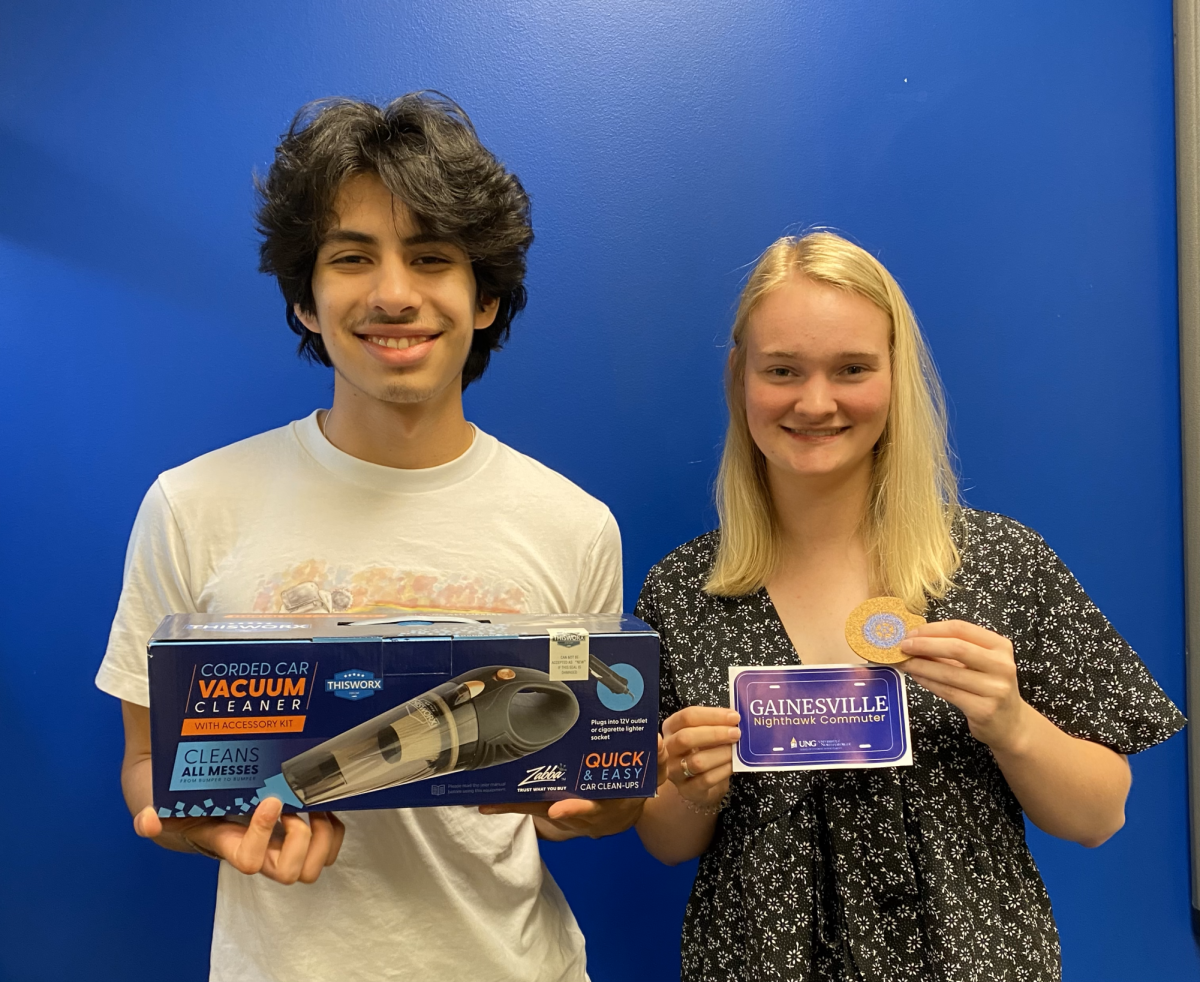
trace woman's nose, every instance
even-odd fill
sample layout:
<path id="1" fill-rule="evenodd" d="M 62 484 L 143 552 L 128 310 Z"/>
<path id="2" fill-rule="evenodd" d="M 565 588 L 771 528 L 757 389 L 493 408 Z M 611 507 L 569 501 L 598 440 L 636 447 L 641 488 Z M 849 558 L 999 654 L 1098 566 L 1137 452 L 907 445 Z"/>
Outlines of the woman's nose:
<path id="1" fill-rule="evenodd" d="M 800 388 L 793 406 L 793 411 L 798 414 L 812 416 L 822 416 L 831 414 L 837 411 L 837 406 L 832 387 L 824 376 L 814 375 L 804 381 Z"/>

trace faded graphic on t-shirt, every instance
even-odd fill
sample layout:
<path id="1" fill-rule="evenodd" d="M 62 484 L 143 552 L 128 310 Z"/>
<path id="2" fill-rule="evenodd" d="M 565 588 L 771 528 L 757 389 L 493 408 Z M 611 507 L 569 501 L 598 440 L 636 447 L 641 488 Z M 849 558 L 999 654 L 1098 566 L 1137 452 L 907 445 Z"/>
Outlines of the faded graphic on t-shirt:
<path id="1" fill-rule="evenodd" d="M 259 584 L 253 610 L 260 613 L 275 612 L 294 614 L 332 612 L 368 613 L 381 610 L 402 609 L 431 609 L 486 613 L 520 613 L 526 610 L 526 594 L 521 586 L 511 581 L 487 581 L 478 575 L 466 574 L 441 575 L 378 565 L 360 569 L 344 566 L 331 566 L 322 560 L 310 559 L 264 579 Z"/>

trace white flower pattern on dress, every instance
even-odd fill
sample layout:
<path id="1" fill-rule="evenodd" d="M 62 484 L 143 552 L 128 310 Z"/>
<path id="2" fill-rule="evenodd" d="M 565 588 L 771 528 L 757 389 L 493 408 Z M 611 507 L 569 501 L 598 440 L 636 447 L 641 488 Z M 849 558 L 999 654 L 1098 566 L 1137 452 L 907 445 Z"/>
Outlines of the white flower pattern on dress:
<path id="1" fill-rule="evenodd" d="M 962 712 L 908 679 L 914 766 L 894 769 L 735 774 L 713 841 L 701 861 L 684 920 L 681 977 L 688 982 L 770 982 L 901 982 L 905 980 L 1056 982 L 1061 976 L 1058 938 L 1048 897 L 1025 840 L 1023 813 L 987 747 L 971 736 Z M 964 556 L 954 590 L 926 610 L 928 620 L 963 619 L 996 631 L 1013 641 L 1022 697 L 1065 731 L 1129 755 L 1153 745 L 1181 729 L 1185 721 L 1126 642 L 1095 607 L 1065 565 L 1036 533 L 1004 516 L 966 509 L 956 535 Z M 712 563 L 718 532 L 680 546 L 649 572 L 636 612 L 662 635 L 661 719 L 688 705 L 728 705 L 728 665 L 796 664 L 799 659 L 765 590 L 740 598 L 711 598 L 700 589 Z"/>

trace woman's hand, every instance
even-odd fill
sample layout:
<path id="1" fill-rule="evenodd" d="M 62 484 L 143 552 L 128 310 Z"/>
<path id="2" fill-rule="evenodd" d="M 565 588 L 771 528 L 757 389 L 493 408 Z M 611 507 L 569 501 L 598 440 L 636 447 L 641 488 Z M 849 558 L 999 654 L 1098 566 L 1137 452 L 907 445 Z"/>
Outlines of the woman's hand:
<path id="1" fill-rule="evenodd" d="M 965 714 L 971 734 L 993 749 L 1002 752 L 1019 749 L 1029 730 L 1031 709 L 1020 695 L 1012 643 L 1006 638 L 985 628 L 960 620 L 926 623 L 913 630 L 900 645 L 900 651 L 913 657 L 901 667 L 931 692 L 960 709 Z"/>
<path id="2" fill-rule="evenodd" d="M 960 620 L 923 624 L 900 644 L 901 651 L 914 657 L 900 666 L 932 693 L 955 705 L 965 714 L 972 735 L 989 747 L 1013 793 L 1030 819 L 1045 832 L 1089 846 L 1099 846 L 1121 827 L 1131 777 L 1126 759 L 1107 747 L 1067 734 L 1021 698 L 1011 642 L 996 633 Z"/>
<path id="3" fill-rule="evenodd" d="M 732 746 L 740 739 L 739 714 L 729 709 L 714 707 L 690 706 L 674 714 L 665 721 L 662 727 L 666 774 L 684 800 L 702 808 L 717 805 L 728 791 L 732 767 Z"/>

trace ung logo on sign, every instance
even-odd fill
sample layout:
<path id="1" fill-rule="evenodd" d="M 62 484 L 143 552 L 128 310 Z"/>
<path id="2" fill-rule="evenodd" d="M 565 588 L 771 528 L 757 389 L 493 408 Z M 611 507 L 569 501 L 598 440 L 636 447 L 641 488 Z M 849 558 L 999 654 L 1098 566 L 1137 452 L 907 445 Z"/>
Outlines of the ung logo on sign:
<path id="1" fill-rule="evenodd" d="M 332 693 L 339 698 L 355 701 L 370 697 L 382 689 L 382 679 L 378 678 L 371 672 L 363 670 L 349 669 L 334 674 L 332 678 L 325 680 L 325 691 Z"/>

